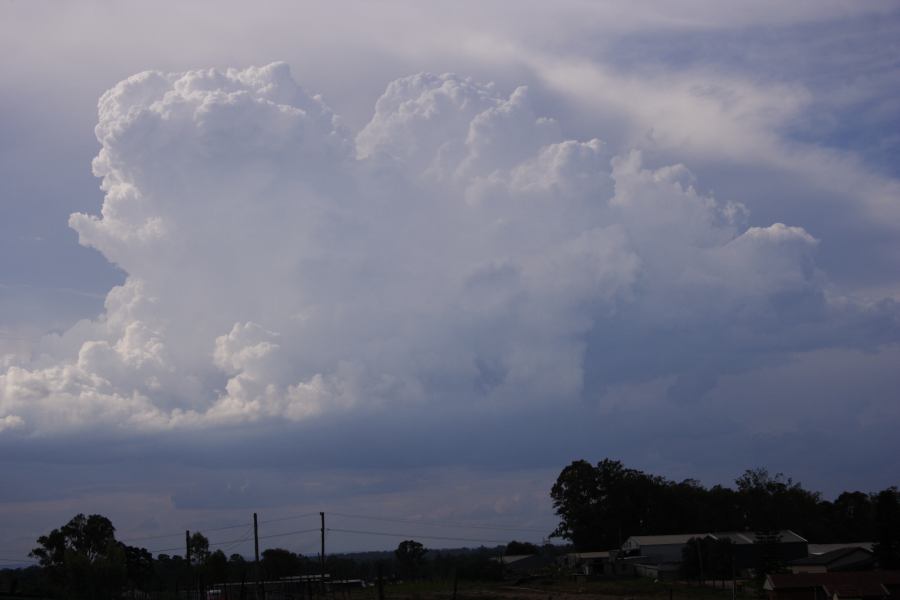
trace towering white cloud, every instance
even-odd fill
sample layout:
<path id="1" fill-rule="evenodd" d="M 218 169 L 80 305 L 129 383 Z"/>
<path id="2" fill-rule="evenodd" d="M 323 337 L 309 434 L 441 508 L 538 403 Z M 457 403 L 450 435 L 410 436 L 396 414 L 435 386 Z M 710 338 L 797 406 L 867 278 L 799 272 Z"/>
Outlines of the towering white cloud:
<path id="1" fill-rule="evenodd" d="M 354 138 L 323 101 L 297 86 L 284 63 L 259 68 L 140 74 L 121 82 L 101 97 L 96 135 L 103 147 L 93 164 L 106 195 L 100 217 L 73 213 L 69 222 L 83 244 L 95 248 L 127 273 L 127 282 L 109 292 L 102 316 L 45 339 L 32 357 L 20 357 L 0 375 L 0 434 L 16 435 L 110 426 L 127 431 L 204 427 L 427 407 L 438 411 L 457 404 L 520 407 L 574 402 L 602 396 L 609 385 L 671 377 L 675 397 L 701 397 L 723 373 L 736 373 L 790 352 L 898 341 L 894 305 L 868 307 L 828 295 L 827 275 L 815 266 L 817 240 L 798 223 L 747 227 L 745 207 L 697 192 L 690 170 L 681 165 L 648 167 L 638 151 L 612 156 L 601 140 L 564 140 L 556 120 L 535 110 L 523 86 L 506 95 L 494 87 L 453 75 L 416 75 L 389 83 L 371 121 Z M 877 339 L 859 334 L 878 319 L 892 322 Z"/>

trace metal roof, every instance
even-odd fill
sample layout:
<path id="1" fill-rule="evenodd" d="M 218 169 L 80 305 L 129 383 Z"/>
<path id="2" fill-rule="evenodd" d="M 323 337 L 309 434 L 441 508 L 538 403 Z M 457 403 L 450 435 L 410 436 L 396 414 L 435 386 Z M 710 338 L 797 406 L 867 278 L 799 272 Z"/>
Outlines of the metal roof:
<path id="1" fill-rule="evenodd" d="M 864 558 L 872 556 L 872 552 L 867 549 L 859 547 L 846 547 L 837 549 L 821 554 L 813 555 L 795 560 L 790 562 L 791 565 L 805 566 L 820 565 L 828 565 L 838 560 L 857 554 Z"/>
<path id="2" fill-rule="evenodd" d="M 808 548 L 809 555 L 819 555 L 841 549 L 852 548 L 861 548 L 865 550 L 872 551 L 874 546 L 873 542 L 857 542 L 855 543 L 840 543 L 818 544 L 809 543 Z"/>
<path id="3" fill-rule="evenodd" d="M 749 531 L 733 531 L 729 532 L 718 532 L 710 535 L 717 539 L 722 539 L 726 538 L 731 540 L 734 544 L 753 544 L 756 540 L 756 536 L 755 532 Z M 781 530 L 778 533 L 780 543 L 802 543 L 807 541 L 807 540 L 791 530 Z"/>
<path id="4" fill-rule="evenodd" d="M 887 595 L 885 585 L 895 586 L 900 584 L 900 571 L 859 571 L 852 572 L 805 573 L 793 574 L 774 574 L 767 576 L 764 586 L 764 590 L 776 590 L 814 588 L 821 587 L 825 589 L 828 596 L 836 595 L 847 597 L 883 597 Z"/>
<path id="5" fill-rule="evenodd" d="M 729 539 L 736 544 L 753 544 L 756 540 L 756 532 L 744 531 L 733 531 L 729 532 L 699 533 L 662 535 L 642 535 L 629 537 L 623 546 L 635 545 L 640 546 L 683 545 L 693 538 Z M 780 530 L 778 534 L 780 543 L 806 543 L 805 539 L 791 530 Z"/>

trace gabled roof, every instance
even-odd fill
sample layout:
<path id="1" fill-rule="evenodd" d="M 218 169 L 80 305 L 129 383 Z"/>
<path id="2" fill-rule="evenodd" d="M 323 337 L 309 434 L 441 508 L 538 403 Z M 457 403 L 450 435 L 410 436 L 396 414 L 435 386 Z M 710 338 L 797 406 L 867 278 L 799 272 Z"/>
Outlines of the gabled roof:
<path id="1" fill-rule="evenodd" d="M 707 533 L 694 533 L 690 534 L 655 535 L 633 536 L 628 538 L 625 543 L 633 540 L 636 543 L 641 546 L 670 545 L 685 544 L 692 538 L 703 538 L 711 535 Z"/>
<path id="2" fill-rule="evenodd" d="M 814 555 L 794 560 L 789 564 L 808 566 L 819 565 L 826 566 L 836 561 L 858 554 L 862 557 L 872 557 L 872 552 L 864 548 L 858 547 L 849 547 L 836 549 L 822 554 Z"/>
<path id="3" fill-rule="evenodd" d="M 835 594 L 844 597 L 883 597 L 890 594 L 885 586 L 893 586 L 900 585 L 900 571 L 857 571 L 850 572 L 805 573 L 793 574 L 774 574 L 767 576 L 763 589 L 771 591 L 812 588 L 823 588 L 829 597 Z"/>
<path id="4" fill-rule="evenodd" d="M 498 560 L 504 564 L 510 564 L 538 556 L 539 555 L 533 554 L 524 554 L 522 555 L 504 555 L 498 558 L 495 557 L 495 560 Z"/>
<path id="5" fill-rule="evenodd" d="M 693 538 L 729 539 L 736 544 L 753 544 L 756 540 L 756 533 L 748 531 L 733 531 L 729 532 L 701 533 L 662 535 L 642 535 L 629 537 L 624 544 L 629 545 L 629 541 L 640 546 L 675 545 L 683 545 Z M 778 534 L 780 543 L 806 543 L 805 539 L 791 530 L 780 530 Z"/>
<path id="6" fill-rule="evenodd" d="M 851 548 L 861 548 L 872 552 L 874 546 L 873 542 L 854 542 L 852 543 L 836 543 L 822 544 L 808 543 L 808 551 L 810 555 L 818 555 L 840 549 Z"/>
<path id="7" fill-rule="evenodd" d="M 756 540 L 756 536 L 755 532 L 749 531 L 731 531 L 729 532 L 717 532 L 710 535 L 717 539 L 729 539 L 736 544 L 753 544 Z M 782 530 L 777 533 L 780 543 L 805 543 L 807 540 L 791 530 Z"/>
<path id="8" fill-rule="evenodd" d="M 609 558 L 610 554 L 610 551 L 596 551 L 592 552 L 581 552 L 571 553 L 567 554 L 567 556 L 575 559 L 582 560 L 600 559 L 605 558 Z"/>

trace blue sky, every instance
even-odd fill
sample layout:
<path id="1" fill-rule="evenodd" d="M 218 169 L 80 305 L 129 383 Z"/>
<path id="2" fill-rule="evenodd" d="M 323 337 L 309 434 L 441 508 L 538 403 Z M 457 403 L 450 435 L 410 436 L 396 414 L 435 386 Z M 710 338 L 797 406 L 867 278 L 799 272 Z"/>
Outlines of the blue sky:
<path id="1" fill-rule="evenodd" d="M 555 525 L 547 493 L 558 471 L 572 459 L 612 457 L 665 476 L 727 483 L 749 467 L 779 469 L 829 496 L 845 489 L 876 490 L 897 483 L 900 370 L 900 198 L 897 91 L 899 10 L 890 2 L 721 3 L 683 2 L 529 4 L 512 11 L 510 3 L 265 4 L 5 3 L 0 10 L 0 419 L 0 462 L 8 476 L 0 494 L 3 556 L 24 556 L 36 537 L 80 511 L 108 513 L 124 538 L 243 522 L 254 509 L 281 516 L 329 511 L 412 520 L 433 536 L 447 533 L 423 524 L 453 520 L 458 537 L 483 538 L 458 523 L 518 528 L 519 537 L 537 541 Z M 391 538 L 334 533 L 338 550 L 392 547 Z M 309 553 L 314 537 L 276 542 Z"/>

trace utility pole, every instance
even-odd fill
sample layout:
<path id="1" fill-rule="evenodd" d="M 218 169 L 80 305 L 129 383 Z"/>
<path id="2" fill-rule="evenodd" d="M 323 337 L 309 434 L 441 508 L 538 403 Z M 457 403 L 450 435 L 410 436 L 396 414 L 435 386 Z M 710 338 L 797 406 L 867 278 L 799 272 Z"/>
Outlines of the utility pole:
<path id="1" fill-rule="evenodd" d="M 186 529 L 185 534 L 185 544 L 186 554 L 185 552 L 187 570 L 188 576 L 188 586 L 190 587 L 192 578 L 191 571 L 191 562 L 190 539 L 190 531 Z"/>
<path id="2" fill-rule="evenodd" d="M 323 594 L 324 592 L 325 570 L 325 512 L 320 512 L 321 526 L 321 548 L 320 552 L 321 570 L 321 579 L 323 587 Z"/>
<path id="3" fill-rule="evenodd" d="M 735 600 L 736 596 L 736 580 L 735 563 L 735 559 L 733 553 L 732 554 L 731 561 L 732 579 L 731 600 Z"/>
<path id="4" fill-rule="evenodd" d="M 695 543 L 697 550 L 698 559 L 700 572 L 700 581 L 702 587 L 705 582 L 704 571 L 703 558 L 701 548 L 701 540 L 695 537 Z"/>
<path id="5" fill-rule="evenodd" d="M 257 583 L 257 597 L 259 597 L 259 591 L 262 586 L 260 569 L 259 564 L 259 555 L 258 532 L 258 524 L 257 513 L 253 512 L 254 547 L 255 557 L 255 571 Z"/>

